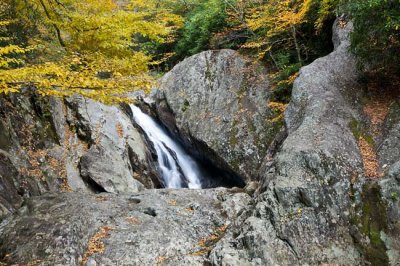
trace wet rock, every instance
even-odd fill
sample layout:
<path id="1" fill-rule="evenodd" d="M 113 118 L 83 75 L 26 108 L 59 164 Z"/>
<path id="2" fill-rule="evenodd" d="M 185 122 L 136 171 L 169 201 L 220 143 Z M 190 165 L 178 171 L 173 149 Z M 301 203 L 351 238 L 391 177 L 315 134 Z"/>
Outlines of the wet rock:
<path id="1" fill-rule="evenodd" d="M 250 62 L 233 50 L 221 50 L 219 51 L 207 51 L 188 58 L 176 66 L 161 79 L 157 96 L 157 110 L 159 118 L 172 132 L 181 134 L 186 145 L 201 156 L 207 156 L 221 168 L 232 169 L 248 180 L 256 177 L 257 172 L 269 146 L 282 123 L 267 122 L 274 115 L 267 105 L 271 93 L 266 71 L 262 66 Z"/>

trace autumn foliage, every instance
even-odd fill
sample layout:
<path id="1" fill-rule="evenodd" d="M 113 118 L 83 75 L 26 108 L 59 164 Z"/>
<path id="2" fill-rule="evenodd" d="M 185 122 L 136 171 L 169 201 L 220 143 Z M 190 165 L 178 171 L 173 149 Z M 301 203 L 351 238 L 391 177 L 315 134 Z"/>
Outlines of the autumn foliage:
<path id="1" fill-rule="evenodd" d="M 42 95 L 66 96 L 77 93 L 105 102 L 123 101 L 125 92 L 137 89 L 149 90 L 154 78 L 188 56 L 205 50 L 226 48 L 235 49 L 266 64 L 270 68 L 272 84 L 275 89 L 274 101 L 285 102 L 289 100 L 292 83 L 301 66 L 331 52 L 332 48 L 331 35 L 332 22 L 339 15 L 344 14 L 355 22 L 355 31 L 352 37 L 352 51 L 368 65 L 384 69 L 398 69 L 400 1 L 359 0 L 162 0 L 10 0 L 3 0 L 0 4 L 0 93 L 16 92 L 27 87 L 35 88 Z"/>
<path id="2" fill-rule="evenodd" d="M 105 102 L 123 100 L 123 93 L 134 89 L 149 89 L 151 84 L 151 78 L 148 74 L 149 66 L 157 63 L 152 60 L 152 55 L 141 46 L 143 39 L 159 43 L 166 42 L 182 22 L 180 16 L 169 14 L 168 10 L 156 8 L 157 1 L 150 1 L 132 0 L 126 5 L 117 5 L 113 0 L 84 0 L 80 1 L 68 0 L 8 0 L 0 6 L 2 11 L 0 19 L 1 36 L 0 51 L 0 92 L 6 93 L 15 92 L 27 86 L 35 87 L 41 95 L 67 96 L 76 93 Z M 15 29 L 25 33 L 25 41 L 16 40 L 13 36 Z"/>

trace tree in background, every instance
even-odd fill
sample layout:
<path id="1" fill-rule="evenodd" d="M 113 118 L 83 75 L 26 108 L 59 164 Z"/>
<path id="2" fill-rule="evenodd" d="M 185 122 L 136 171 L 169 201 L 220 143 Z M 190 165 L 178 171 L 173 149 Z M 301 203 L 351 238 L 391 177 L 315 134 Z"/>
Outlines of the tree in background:
<path id="1" fill-rule="evenodd" d="M 247 54 L 254 56 L 263 61 L 270 66 L 272 84 L 275 89 L 273 97 L 276 100 L 286 102 L 289 100 L 292 85 L 301 66 L 313 60 L 330 52 L 332 48 L 331 41 L 331 22 L 334 17 L 334 11 L 336 7 L 336 0 L 325 0 L 321 1 L 309 0 L 286 0 L 282 1 L 274 0 L 258 0 L 246 1 L 239 0 L 235 1 L 231 1 L 230 10 L 230 20 L 232 24 L 241 29 L 242 32 L 247 32 L 247 39 L 240 45 L 240 49 Z"/>
<path id="2" fill-rule="evenodd" d="M 250 47 L 264 47 L 264 48 L 260 55 L 264 57 L 266 52 L 270 52 L 273 48 L 274 45 L 285 42 L 288 48 L 293 46 L 296 52 L 298 63 L 302 64 L 303 59 L 301 55 L 300 46 L 297 36 L 299 26 L 305 22 L 306 22 L 306 17 L 311 8 L 312 0 L 305 0 L 295 1 L 287 0 L 281 1 L 275 0 L 271 0 L 251 10 L 249 18 L 245 19 L 250 30 L 254 32 L 261 32 L 260 38 L 256 38 L 253 42 L 250 42 L 245 46 Z M 272 59 L 274 60 L 271 52 L 270 54 Z"/>
<path id="3" fill-rule="evenodd" d="M 342 10 L 350 15 L 354 23 L 354 32 L 351 37 L 351 48 L 354 53 L 360 60 L 360 64 L 367 65 L 371 69 L 378 70 L 381 72 L 395 72 L 400 73 L 400 0 L 346 0 L 342 2 Z"/>
<path id="4" fill-rule="evenodd" d="M 220 0 L 209 0 L 205 1 L 199 1 L 197 5 L 188 13 L 180 38 L 177 43 L 175 50 L 178 56 L 183 56 L 195 54 L 209 48 L 210 40 L 214 34 L 222 29 L 226 26 L 226 6 L 224 2 Z"/>
<path id="5" fill-rule="evenodd" d="M 26 46 L 34 46 L 32 60 L 22 66 L 18 64 L 3 66 L 0 75 L 0 92 L 8 92 L 18 90 L 29 85 L 34 86 L 40 94 L 45 95 L 65 96 L 77 93 L 106 102 L 122 100 L 120 96 L 125 92 L 137 88 L 145 89 L 150 87 L 151 80 L 147 73 L 152 61 L 151 55 L 141 45 L 140 38 L 145 38 L 154 42 L 161 43 L 165 42 L 181 23 L 180 17 L 163 10 L 155 8 L 158 1 L 149 1 L 133 0 L 122 7 L 111 0 L 7 0 L 3 14 L 12 13 L 16 22 L 30 29 L 36 29 L 32 32 L 26 32 L 27 41 Z M 19 60 L 17 54 L 27 53 L 27 49 L 17 49 L 13 53 L 12 60 Z M 12 46 L 3 42 L 1 48 L 10 50 Z M 7 20 L 3 19 L 4 26 L 8 25 Z"/>
<path id="6" fill-rule="evenodd" d="M 10 33 L 10 26 L 14 23 L 11 19 L 7 17 L 6 12 L 10 7 L 6 2 L 2 2 L 4 3 L 0 3 L 0 69 L 9 69 L 21 65 L 25 62 L 23 58 L 26 53 L 30 51 L 30 48 L 25 48 L 19 45 L 16 41 L 16 36 Z"/>
<path id="7" fill-rule="evenodd" d="M 137 88 L 145 89 L 151 86 L 152 79 L 149 73 L 167 71 L 181 59 L 207 49 L 232 48 L 261 61 L 269 67 L 276 101 L 289 101 L 292 84 L 300 67 L 332 51 L 331 34 L 332 23 L 338 12 L 343 12 L 352 17 L 356 28 L 352 36 L 352 50 L 369 68 L 385 70 L 399 68 L 400 50 L 400 0 L 197 0 L 119 0 L 117 5 L 115 0 L 3 0 L 0 7 L 0 92 L 13 92 L 30 85 L 43 95 L 65 96 L 77 93 L 103 101 L 118 101 L 124 92 Z"/>
<path id="8" fill-rule="evenodd" d="M 166 44 L 150 44 L 151 49 L 163 64 L 162 70 L 168 70 L 179 61 L 186 57 L 208 49 L 214 49 L 229 48 L 238 50 L 247 55 L 262 61 L 270 67 L 273 83 L 277 88 L 277 99 L 288 102 L 292 84 L 300 67 L 323 55 L 327 54 L 332 51 L 331 36 L 331 27 L 338 0 L 286 0 L 282 1 L 272 0 L 171 0 L 159 2 L 158 6 L 184 18 L 184 26 L 177 31 L 174 40 Z M 170 55 L 166 59 L 165 55 Z"/>

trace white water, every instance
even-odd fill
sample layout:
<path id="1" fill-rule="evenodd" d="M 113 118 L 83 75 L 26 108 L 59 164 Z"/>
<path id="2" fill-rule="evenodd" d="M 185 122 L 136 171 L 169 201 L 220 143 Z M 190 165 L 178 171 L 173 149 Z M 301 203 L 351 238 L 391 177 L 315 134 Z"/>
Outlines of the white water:
<path id="1" fill-rule="evenodd" d="M 136 122 L 143 130 L 146 134 L 148 138 L 153 144 L 157 154 L 160 169 L 164 182 L 166 188 L 182 188 L 186 183 L 189 188 L 201 188 L 200 175 L 200 169 L 196 162 L 185 152 L 181 146 L 168 136 L 164 130 L 149 116 L 141 111 L 137 106 L 129 105 L 133 113 L 133 117 Z"/>

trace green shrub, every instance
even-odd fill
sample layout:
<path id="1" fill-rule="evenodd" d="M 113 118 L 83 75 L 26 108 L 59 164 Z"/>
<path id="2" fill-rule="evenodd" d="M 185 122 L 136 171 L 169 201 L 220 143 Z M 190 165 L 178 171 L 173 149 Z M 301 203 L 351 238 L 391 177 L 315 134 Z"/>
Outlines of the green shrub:
<path id="1" fill-rule="evenodd" d="M 342 2 L 341 8 L 350 15 L 354 23 L 354 31 L 351 37 L 351 50 L 359 58 L 362 65 L 371 67 L 375 70 L 381 70 L 385 71 L 392 70 L 400 71 L 400 0 L 347 0 Z"/>
<path id="2" fill-rule="evenodd" d="M 187 15 L 185 25 L 181 31 L 180 37 L 175 48 L 178 57 L 182 58 L 186 56 L 192 55 L 202 51 L 208 49 L 210 40 L 214 34 L 224 28 L 226 24 L 226 20 L 225 5 L 223 1 L 217 0 L 206 0 L 208 1 L 203 1 L 189 13 Z"/>

